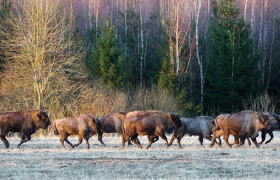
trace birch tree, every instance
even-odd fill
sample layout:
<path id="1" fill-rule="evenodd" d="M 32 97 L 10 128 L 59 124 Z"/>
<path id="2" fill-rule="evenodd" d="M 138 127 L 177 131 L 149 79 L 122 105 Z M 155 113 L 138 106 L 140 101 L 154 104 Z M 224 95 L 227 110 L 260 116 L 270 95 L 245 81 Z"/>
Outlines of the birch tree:
<path id="1" fill-rule="evenodd" d="M 200 98 L 201 114 L 203 114 L 203 105 L 204 87 L 204 82 L 203 67 L 203 63 L 201 57 L 200 59 L 199 42 L 199 21 L 201 8 L 202 0 L 199 0 L 195 2 L 195 25 L 196 43 L 196 52 L 197 60 L 199 65 L 200 73 Z"/>
<path id="2" fill-rule="evenodd" d="M 14 2 L 13 7 L 14 13 L 13 17 L 8 19 L 4 22 L 7 26 L 2 26 L 0 30 L 0 35 L 6 38 L 1 42 L 0 47 L 5 49 L 5 69 L 1 76 L 2 81 L 1 86 L 1 95 L 5 100 L 3 106 L 7 106 L 8 109 L 19 108 L 43 108 L 50 109 L 56 103 L 63 103 L 68 95 L 76 92 L 79 88 L 79 83 L 85 76 L 83 66 L 79 61 L 82 56 L 81 49 L 79 43 L 79 39 L 75 33 L 75 18 L 72 11 L 64 7 L 59 0 L 28 0 L 24 1 L 18 1 Z M 4 28 L 9 26 L 13 29 L 10 32 Z"/>

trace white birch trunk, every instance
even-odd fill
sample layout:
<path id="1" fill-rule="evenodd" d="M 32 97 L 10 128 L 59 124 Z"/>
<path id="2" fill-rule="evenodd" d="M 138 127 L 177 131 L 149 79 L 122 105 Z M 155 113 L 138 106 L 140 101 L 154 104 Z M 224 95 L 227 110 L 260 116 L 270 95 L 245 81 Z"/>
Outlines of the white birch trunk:
<path id="1" fill-rule="evenodd" d="M 275 12 L 274 16 L 272 28 L 272 40 L 270 46 L 270 55 L 268 67 L 268 73 L 267 80 L 266 89 L 267 91 L 270 82 L 271 72 L 271 67 L 273 59 L 272 53 L 275 37 L 275 29 L 276 15 L 275 17 L 276 13 Z"/>
<path id="2" fill-rule="evenodd" d="M 125 22 L 125 42 L 124 47 L 125 45 L 124 50 L 124 58 L 126 62 L 127 56 L 127 29 L 128 31 L 127 26 L 127 0 L 125 0 L 125 3 L 124 12 L 125 10 L 124 14 L 125 18 L 124 16 Z"/>
<path id="3" fill-rule="evenodd" d="M 180 65 L 179 50 L 179 15 L 178 10 L 180 3 L 179 5 L 179 1 L 178 0 L 175 8 L 176 15 L 175 19 L 176 17 L 176 28 L 175 32 L 176 44 L 176 66 L 177 82 L 177 87 L 179 91 L 180 82 L 179 71 Z"/>
<path id="4" fill-rule="evenodd" d="M 245 0 L 244 9 L 244 20 L 246 23 L 247 10 L 247 8 L 248 0 Z"/>
<path id="5" fill-rule="evenodd" d="M 143 30 L 143 24 L 142 9 L 142 0 L 140 0 L 140 10 L 139 8 L 140 14 L 140 84 L 141 88 L 143 88 L 144 80 L 143 74 L 144 68 L 144 59 L 143 55 L 144 49 L 144 40 L 143 33 L 144 35 Z"/>
<path id="6" fill-rule="evenodd" d="M 201 57 L 200 59 L 199 44 L 199 22 L 201 7 L 201 0 L 199 0 L 198 2 L 198 6 L 195 2 L 195 12 L 196 16 L 195 23 L 196 21 L 195 25 L 196 41 L 196 46 L 197 60 L 199 65 L 200 71 L 200 76 L 201 82 L 200 80 L 201 92 L 201 98 L 200 102 L 201 108 L 201 116 L 203 113 L 203 109 L 204 93 L 204 82 L 203 69 L 203 65 Z"/>

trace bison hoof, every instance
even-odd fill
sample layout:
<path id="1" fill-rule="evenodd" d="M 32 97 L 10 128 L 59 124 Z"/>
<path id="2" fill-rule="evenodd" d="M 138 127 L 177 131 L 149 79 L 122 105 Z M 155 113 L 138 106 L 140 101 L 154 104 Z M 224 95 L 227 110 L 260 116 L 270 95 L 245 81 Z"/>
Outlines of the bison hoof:
<path id="1" fill-rule="evenodd" d="M 17 148 L 20 149 L 20 145 L 17 145 Z"/>

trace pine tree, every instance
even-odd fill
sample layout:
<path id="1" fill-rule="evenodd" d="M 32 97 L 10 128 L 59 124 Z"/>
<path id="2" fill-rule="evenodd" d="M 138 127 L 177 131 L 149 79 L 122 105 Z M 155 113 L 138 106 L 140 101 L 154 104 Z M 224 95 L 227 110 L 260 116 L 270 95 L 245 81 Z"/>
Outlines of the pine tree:
<path id="1" fill-rule="evenodd" d="M 160 72 L 158 82 L 158 86 L 160 89 L 164 89 L 169 91 L 170 92 L 174 91 L 174 90 L 176 87 L 176 73 L 173 66 L 168 59 L 164 59 L 163 62 L 162 68 Z"/>
<path id="2" fill-rule="evenodd" d="M 256 69 L 257 56 L 253 52 L 252 40 L 251 38 L 249 29 L 242 18 L 238 18 L 239 10 L 236 6 L 234 0 L 224 0 L 218 5 L 214 3 L 214 19 L 209 28 L 210 30 L 210 41 L 208 45 L 209 53 L 208 72 L 206 75 L 206 91 L 205 98 L 208 109 L 218 109 L 222 112 L 230 112 L 240 110 L 242 105 L 242 100 L 248 99 L 251 94 L 255 95 L 257 70 Z"/>
<path id="3" fill-rule="evenodd" d="M 96 38 L 96 46 L 93 50 L 93 54 L 92 58 L 90 62 L 88 62 L 90 73 L 92 78 L 97 76 L 101 78 L 103 82 L 112 87 L 119 88 L 123 88 L 124 84 L 123 80 L 125 76 L 125 74 L 122 67 L 123 67 L 123 57 L 120 49 L 116 47 L 116 41 L 114 37 L 113 36 L 113 27 L 108 26 L 108 19 L 105 27 L 100 27 L 100 30 L 99 37 Z"/>

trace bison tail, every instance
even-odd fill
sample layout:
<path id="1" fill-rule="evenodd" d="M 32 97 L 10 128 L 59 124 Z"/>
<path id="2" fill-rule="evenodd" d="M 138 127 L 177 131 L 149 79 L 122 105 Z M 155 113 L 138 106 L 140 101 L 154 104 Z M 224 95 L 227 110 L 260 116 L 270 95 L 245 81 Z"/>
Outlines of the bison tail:
<path id="1" fill-rule="evenodd" d="M 122 126 L 121 130 L 122 128 L 121 132 L 118 132 L 122 135 L 125 134 L 124 122 L 123 124 L 122 122 Z"/>
<path id="2" fill-rule="evenodd" d="M 213 124 L 214 126 L 212 132 L 216 131 L 220 129 L 220 126 L 219 126 L 216 118 L 215 121 Z"/>
<path id="3" fill-rule="evenodd" d="M 56 126 L 56 123 L 54 123 L 54 133 L 55 135 L 59 135 L 59 133 Z"/>

